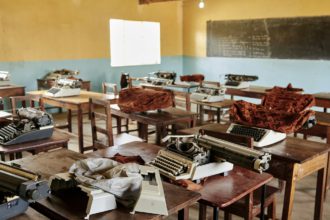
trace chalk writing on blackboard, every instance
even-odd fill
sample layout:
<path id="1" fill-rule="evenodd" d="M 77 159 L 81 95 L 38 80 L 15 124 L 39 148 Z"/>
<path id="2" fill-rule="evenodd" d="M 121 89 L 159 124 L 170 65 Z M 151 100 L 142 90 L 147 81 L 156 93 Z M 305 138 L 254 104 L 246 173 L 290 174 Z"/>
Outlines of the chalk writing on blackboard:
<path id="1" fill-rule="evenodd" d="M 224 21 L 207 21 L 207 55 L 218 57 L 241 57 L 262 58 L 305 59 L 330 59 L 330 16 L 322 16 L 320 17 L 303 17 L 289 18 L 267 19 L 238 20 Z"/>

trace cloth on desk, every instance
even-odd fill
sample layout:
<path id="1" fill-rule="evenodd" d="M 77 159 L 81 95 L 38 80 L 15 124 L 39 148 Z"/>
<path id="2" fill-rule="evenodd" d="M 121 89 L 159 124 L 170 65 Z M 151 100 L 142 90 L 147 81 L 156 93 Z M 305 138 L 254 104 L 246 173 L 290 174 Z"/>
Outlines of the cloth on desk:
<path id="1" fill-rule="evenodd" d="M 290 82 L 287 87 L 283 87 L 275 86 L 274 87 L 270 89 L 266 89 L 266 92 L 295 92 L 300 93 L 304 91 L 302 88 L 294 88 Z"/>
<path id="2" fill-rule="evenodd" d="M 174 95 L 172 91 L 166 90 L 158 90 L 138 88 L 130 88 L 126 89 L 122 89 L 119 94 L 118 106 L 119 106 L 121 111 L 128 113 L 139 112 L 144 112 L 150 110 L 156 110 L 170 107 L 173 105 Z"/>
<path id="3" fill-rule="evenodd" d="M 180 76 L 180 80 L 184 82 L 200 82 L 204 81 L 204 77 L 205 78 L 203 74 L 194 74 L 190 75 L 186 75 Z"/>
<path id="4" fill-rule="evenodd" d="M 118 153 L 116 153 L 113 157 L 109 158 L 111 159 L 124 164 L 127 163 L 136 163 L 140 165 L 144 165 L 145 163 L 145 162 L 139 155 L 137 156 L 125 156 Z"/>
<path id="5" fill-rule="evenodd" d="M 243 124 L 243 125 L 259 127 L 273 130 L 285 133 L 291 133 L 295 132 L 304 126 L 305 123 L 309 121 L 309 119 L 314 117 L 315 112 L 309 109 L 311 107 L 315 104 L 315 99 L 312 95 L 304 94 L 299 94 L 299 93 L 277 88 L 266 94 L 262 101 L 261 106 L 244 101 L 236 101 L 230 109 L 230 118 L 236 123 Z"/>
<path id="6" fill-rule="evenodd" d="M 89 158 L 87 159 L 81 160 L 74 163 L 69 170 L 70 173 L 74 174 L 75 179 L 78 183 L 97 188 L 101 189 L 112 194 L 116 197 L 117 201 L 127 207 L 131 207 L 135 204 L 139 197 L 141 188 L 142 181 L 142 177 L 139 173 L 139 165 L 134 163 L 121 164 L 113 160 L 108 159 L 104 158 Z"/>
<path id="7" fill-rule="evenodd" d="M 184 187 L 185 188 L 192 191 L 197 191 L 197 192 L 202 189 L 202 185 L 200 184 L 195 183 L 192 181 L 187 179 L 177 180 L 173 180 L 169 179 L 169 181 L 173 184 Z"/>

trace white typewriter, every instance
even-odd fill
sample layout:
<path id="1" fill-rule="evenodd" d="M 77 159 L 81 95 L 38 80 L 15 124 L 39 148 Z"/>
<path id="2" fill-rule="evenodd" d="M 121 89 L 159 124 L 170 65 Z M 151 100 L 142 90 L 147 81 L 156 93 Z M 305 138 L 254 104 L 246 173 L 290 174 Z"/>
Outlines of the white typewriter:
<path id="1" fill-rule="evenodd" d="M 10 76 L 8 71 L 0 71 L 0 85 L 6 85 L 10 84 Z"/>
<path id="2" fill-rule="evenodd" d="M 196 91 L 191 94 L 190 98 L 194 100 L 205 102 L 219 102 L 224 100 L 225 98 L 225 93 L 226 89 L 222 87 L 211 87 L 199 86 Z"/>
<path id="3" fill-rule="evenodd" d="M 44 95 L 47 96 L 56 97 L 60 97 L 75 96 L 80 95 L 81 81 L 78 79 L 71 79 L 65 78 L 61 78 L 56 80 L 56 85 L 47 91 Z"/>
<path id="4" fill-rule="evenodd" d="M 210 150 L 204 148 L 197 145 L 194 140 L 195 136 L 193 135 L 188 136 L 184 135 L 183 136 L 177 135 L 171 135 L 164 138 L 163 142 L 170 140 L 170 142 L 165 150 L 160 150 L 157 156 L 154 160 L 150 162 L 150 165 L 157 167 L 162 175 L 166 176 L 171 179 L 175 180 L 186 179 L 195 180 L 199 180 L 203 178 L 221 173 L 225 173 L 233 169 L 233 164 L 228 162 L 220 161 L 210 161 Z"/>
<path id="5" fill-rule="evenodd" d="M 286 138 L 286 134 L 284 133 L 274 131 L 269 129 L 253 127 L 232 123 L 228 129 L 227 128 L 227 133 L 251 137 L 253 138 L 253 142 L 255 147 L 264 147 L 278 142 L 281 141 Z"/>
<path id="6" fill-rule="evenodd" d="M 240 89 L 249 88 L 251 80 L 252 81 L 256 81 L 258 78 L 258 76 L 247 75 L 235 74 L 225 74 L 226 82 L 224 86 L 227 88 L 233 88 Z"/>
<path id="7" fill-rule="evenodd" d="M 136 203 L 132 213 L 138 212 L 153 213 L 153 214 L 168 215 L 168 211 L 165 198 L 162 182 L 159 172 L 159 170 L 153 167 L 149 166 L 143 166 L 139 166 L 141 176 L 143 177 L 141 192 L 138 200 Z"/>
<path id="8" fill-rule="evenodd" d="M 70 173 L 60 173 L 51 177 L 49 181 L 52 192 L 55 192 L 59 190 L 67 189 L 76 187 L 76 186 L 80 188 L 83 193 L 85 193 L 88 198 L 88 200 L 86 208 L 86 215 L 85 219 L 89 219 L 90 215 L 98 213 L 112 210 L 117 208 L 117 205 L 115 197 L 113 194 L 109 193 L 97 188 L 94 188 L 82 185 L 77 185 L 77 184 L 73 179 Z"/>

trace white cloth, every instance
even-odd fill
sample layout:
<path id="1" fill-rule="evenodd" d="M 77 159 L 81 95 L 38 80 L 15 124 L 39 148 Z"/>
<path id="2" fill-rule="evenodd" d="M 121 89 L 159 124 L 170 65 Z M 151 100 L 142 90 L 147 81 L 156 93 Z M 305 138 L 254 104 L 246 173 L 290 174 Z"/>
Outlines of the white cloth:
<path id="1" fill-rule="evenodd" d="M 110 159 L 102 158 L 90 158 L 82 160 L 76 162 L 70 167 L 69 172 L 75 175 L 75 180 L 81 184 L 101 189 L 114 195 L 118 202 L 128 207 L 132 207 L 138 199 L 140 194 L 142 181 L 142 177 L 139 172 L 139 165 L 134 163 L 122 164 Z"/>

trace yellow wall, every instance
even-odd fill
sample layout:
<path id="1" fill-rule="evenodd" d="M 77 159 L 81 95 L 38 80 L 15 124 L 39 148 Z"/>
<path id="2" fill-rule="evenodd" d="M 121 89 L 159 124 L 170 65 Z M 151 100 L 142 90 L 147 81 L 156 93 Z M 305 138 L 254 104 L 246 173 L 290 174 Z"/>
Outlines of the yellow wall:
<path id="1" fill-rule="evenodd" d="M 63 60 L 70 59 L 104 58 L 109 57 L 109 19 L 113 18 L 152 21 L 157 21 L 161 23 L 161 43 L 162 55 L 182 55 L 182 2 L 171 2 L 146 5 L 139 5 L 137 0 L 0 0 L 0 61 Z"/>
<path id="2" fill-rule="evenodd" d="M 205 0 L 205 9 L 198 9 L 198 0 L 189 0 L 184 2 L 183 7 L 183 54 L 189 56 L 197 56 L 206 57 L 206 20 L 224 20 L 245 19 L 286 17 L 307 16 L 330 15 L 330 0 Z"/>

